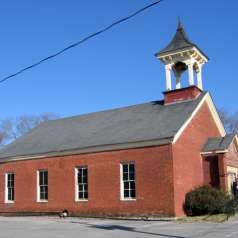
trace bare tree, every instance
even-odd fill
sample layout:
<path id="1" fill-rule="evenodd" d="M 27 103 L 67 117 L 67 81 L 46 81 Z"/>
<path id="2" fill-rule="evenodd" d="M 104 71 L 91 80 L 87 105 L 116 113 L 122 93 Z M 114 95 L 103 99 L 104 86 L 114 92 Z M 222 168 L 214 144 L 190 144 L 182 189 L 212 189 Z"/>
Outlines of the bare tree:
<path id="1" fill-rule="evenodd" d="M 8 144 L 8 143 L 13 141 L 19 137 L 22 136 L 34 128 L 42 123 L 47 121 L 56 119 L 59 117 L 54 114 L 50 113 L 43 113 L 45 114 L 37 115 L 26 115 L 15 118 L 8 118 L 1 121 L 0 122 L 0 146 L 3 145 Z"/>
<path id="2" fill-rule="evenodd" d="M 220 109 L 219 112 L 220 117 L 223 123 L 225 128 L 228 133 L 238 133 L 238 113 L 232 114 L 228 113 L 225 109 Z"/>
<path id="3" fill-rule="evenodd" d="M 0 147 L 3 145 L 4 141 L 4 134 L 0 133 Z"/>
<path id="4" fill-rule="evenodd" d="M 18 137 L 23 135 L 30 131 L 32 129 L 44 122 L 58 118 L 57 117 L 57 116 L 53 114 L 47 113 L 43 114 L 38 116 L 32 115 L 31 116 L 27 115 L 22 116 L 18 118 L 15 124 L 15 129 L 17 136 Z"/>

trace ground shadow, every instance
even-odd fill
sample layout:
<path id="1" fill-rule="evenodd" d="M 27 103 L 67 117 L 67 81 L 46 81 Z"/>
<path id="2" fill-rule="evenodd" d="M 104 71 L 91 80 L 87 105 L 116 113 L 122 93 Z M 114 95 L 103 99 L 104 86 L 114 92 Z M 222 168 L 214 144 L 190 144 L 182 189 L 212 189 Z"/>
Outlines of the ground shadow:
<path id="1" fill-rule="evenodd" d="M 88 223 L 82 222 L 76 222 L 74 221 L 70 223 L 76 223 L 86 225 L 90 227 L 95 229 L 99 229 L 111 231 L 113 230 L 124 231 L 132 232 L 137 233 L 145 234 L 149 235 L 165 237 L 172 238 L 188 238 L 188 237 L 173 235 L 157 233 L 142 231 L 136 229 L 132 227 L 119 225 L 96 225 Z"/>

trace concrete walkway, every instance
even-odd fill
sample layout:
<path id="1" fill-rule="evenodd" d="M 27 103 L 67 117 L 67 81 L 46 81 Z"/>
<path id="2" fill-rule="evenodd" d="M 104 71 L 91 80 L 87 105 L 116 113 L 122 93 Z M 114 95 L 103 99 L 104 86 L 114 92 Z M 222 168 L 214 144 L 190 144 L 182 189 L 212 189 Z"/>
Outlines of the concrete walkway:
<path id="1" fill-rule="evenodd" d="M 210 223 L 198 223 L 182 224 L 175 222 L 142 221 L 103 220 L 101 219 L 86 219 L 72 218 L 62 219 L 51 217 L 0 217 L 0 238 L 13 238 L 17 237 L 22 238 L 80 238 L 78 237 L 87 238 L 113 238 L 111 237 L 120 238 L 120 237 L 127 238 L 143 238 L 151 237 L 166 238 L 238 238 L 238 218 L 233 219 L 225 223 L 220 224 Z"/>

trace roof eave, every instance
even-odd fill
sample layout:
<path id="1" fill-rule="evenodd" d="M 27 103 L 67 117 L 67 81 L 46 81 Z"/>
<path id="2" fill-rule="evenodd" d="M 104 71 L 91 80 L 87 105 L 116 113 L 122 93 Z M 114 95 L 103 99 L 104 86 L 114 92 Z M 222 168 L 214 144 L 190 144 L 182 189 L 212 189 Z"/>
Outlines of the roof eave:
<path id="1" fill-rule="evenodd" d="M 195 45 L 194 45 L 187 47 L 179 48 L 175 50 L 169 51 L 164 51 L 164 52 L 162 51 L 155 54 L 155 58 L 156 56 L 159 59 L 163 59 L 161 58 L 167 57 L 178 54 L 184 53 L 191 50 L 196 50 L 198 52 L 205 62 L 208 62 L 210 60 L 208 56 L 198 47 Z"/>
<path id="2" fill-rule="evenodd" d="M 5 157 L 0 158 L 0 164 L 3 163 L 13 162 L 17 161 L 26 160 L 40 159 L 56 157 L 75 155 L 94 153 L 107 152 L 119 150 L 134 149 L 142 148 L 147 147 L 161 146 L 163 145 L 172 144 L 173 138 L 174 137 L 167 137 L 169 138 L 164 138 L 145 141 L 131 142 L 126 143 L 116 144 L 97 146 L 88 147 L 84 148 L 80 148 L 68 150 L 56 151 L 48 152 L 40 154 L 25 155 L 21 155 Z"/>
<path id="3" fill-rule="evenodd" d="M 181 53 L 192 49 L 193 47 L 194 46 L 190 46 L 188 47 L 184 47 L 173 50 L 169 50 L 165 51 L 163 50 L 156 53 L 155 52 L 155 57 L 160 58 L 165 57 L 171 55 L 177 54 L 177 53 L 181 52 Z"/>

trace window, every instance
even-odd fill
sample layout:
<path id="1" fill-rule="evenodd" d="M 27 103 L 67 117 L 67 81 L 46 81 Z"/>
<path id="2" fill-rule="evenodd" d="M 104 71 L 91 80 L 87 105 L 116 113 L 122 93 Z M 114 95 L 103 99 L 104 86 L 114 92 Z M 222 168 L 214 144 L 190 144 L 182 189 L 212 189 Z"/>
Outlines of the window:
<path id="1" fill-rule="evenodd" d="M 76 181 L 76 201 L 87 201 L 88 199 L 88 168 L 86 167 L 80 167 L 76 169 L 76 175 L 75 173 Z"/>
<path id="2" fill-rule="evenodd" d="M 132 200 L 136 198 L 136 194 L 135 179 L 135 164 L 133 163 L 130 163 L 126 164 L 121 164 L 121 198 L 127 200 Z"/>
<path id="3" fill-rule="evenodd" d="M 14 202 L 14 173 L 7 173 L 5 177 L 5 200 L 7 203 L 12 202 Z"/>
<path id="4" fill-rule="evenodd" d="M 42 170 L 38 171 L 38 177 L 37 181 L 38 185 L 37 191 L 38 195 L 37 193 L 37 198 L 38 202 L 41 202 L 48 201 L 48 171 L 46 170 Z"/>

